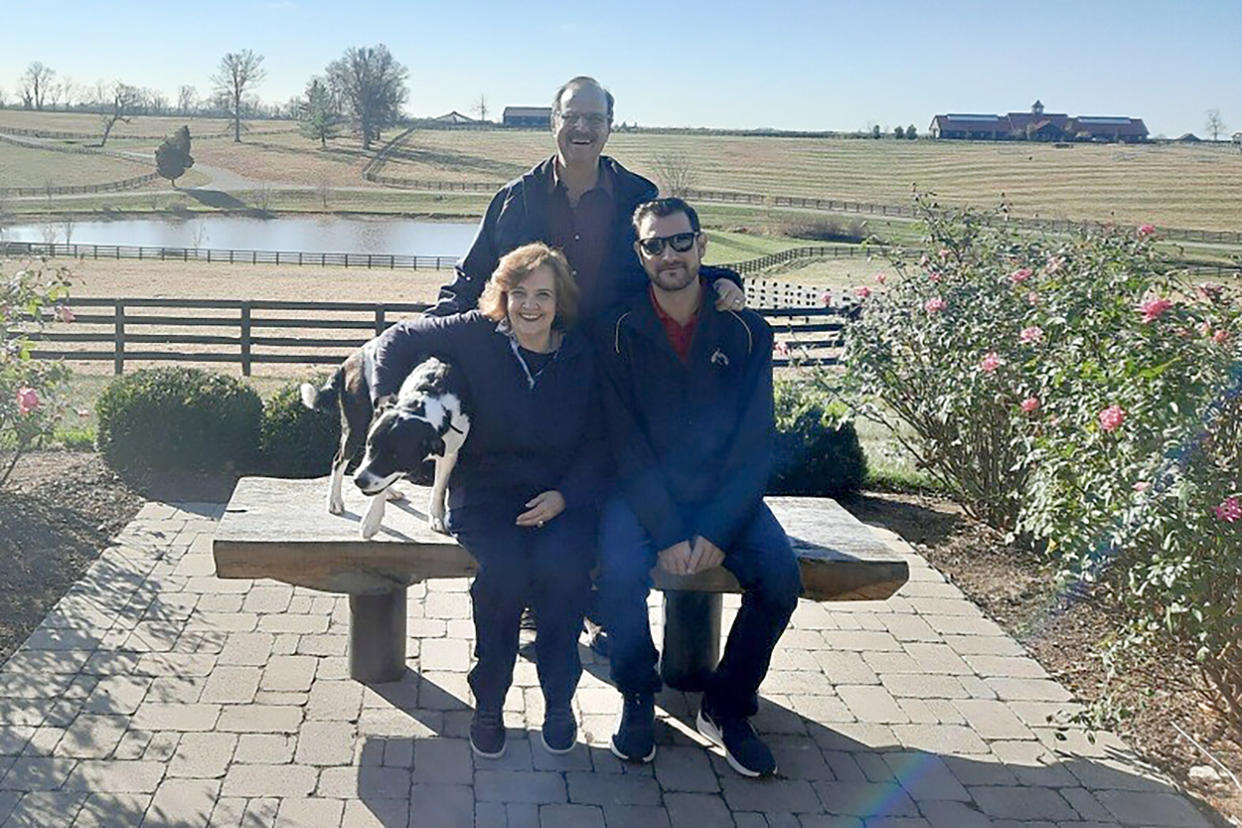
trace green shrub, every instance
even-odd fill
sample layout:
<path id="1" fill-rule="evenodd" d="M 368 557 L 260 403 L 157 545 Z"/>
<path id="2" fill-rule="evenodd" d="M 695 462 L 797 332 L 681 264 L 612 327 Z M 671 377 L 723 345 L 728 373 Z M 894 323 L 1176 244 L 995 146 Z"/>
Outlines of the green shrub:
<path id="1" fill-rule="evenodd" d="M 299 381 L 283 386 L 264 403 L 260 442 L 260 466 L 266 474 L 282 477 L 316 477 L 328 474 L 340 437 L 340 420 L 335 411 L 327 412 L 307 409 L 301 402 Z"/>
<path id="2" fill-rule="evenodd" d="M 839 403 L 829 403 L 825 395 L 805 383 L 793 381 L 776 381 L 775 402 L 777 429 L 773 472 L 767 488 L 770 494 L 807 495 L 837 497 L 857 493 L 866 475 L 866 462 L 852 422 L 839 423 L 845 408 Z"/>
<path id="3" fill-rule="evenodd" d="M 95 407 L 98 419 L 97 447 L 106 461 L 118 469 L 182 470 L 186 471 L 250 470 L 256 455 L 262 418 L 262 403 L 255 390 L 233 377 L 192 368 L 175 367 L 141 370 L 113 381 L 102 393 Z"/>

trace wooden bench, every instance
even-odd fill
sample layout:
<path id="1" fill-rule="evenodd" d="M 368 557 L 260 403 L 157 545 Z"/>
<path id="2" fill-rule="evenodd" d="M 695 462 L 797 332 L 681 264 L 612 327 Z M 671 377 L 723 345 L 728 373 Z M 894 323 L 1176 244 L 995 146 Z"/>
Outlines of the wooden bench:
<path id="1" fill-rule="evenodd" d="M 366 498 L 348 481 L 344 488 L 346 513 L 337 517 L 326 512 L 327 478 L 308 480 L 250 477 L 240 479 L 214 535 L 213 550 L 218 578 L 270 578 L 294 585 L 350 595 L 350 675 L 361 682 L 395 681 L 404 671 L 406 632 L 406 588 L 425 579 L 467 577 L 475 572 L 474 559 L 450 537 L 434 533 L 427 527 L 427 489 L 401 484 L 409 499 L 388 504 L 382 530 L 370 540 L 361 540 L 358 524 L 366 509 Z M 817 600 L 875 600 L 890 597 L 908 578 L 907 562 L 875 538 L 869 529 L 829 498 L 769 497 L 767 502 L 789 536 L 800 562 L 806 598 Z M 672 576 L 657 567 L 653 573 L 656 588 L 665 591 L 665 627 L 661 670 L 666 683 L 679 689 L 697 689 L 718 660 L 721 623 L 721 593 L 740 591 L 737 582 L 726 569 L 717 568 L 691 576 Z"/>

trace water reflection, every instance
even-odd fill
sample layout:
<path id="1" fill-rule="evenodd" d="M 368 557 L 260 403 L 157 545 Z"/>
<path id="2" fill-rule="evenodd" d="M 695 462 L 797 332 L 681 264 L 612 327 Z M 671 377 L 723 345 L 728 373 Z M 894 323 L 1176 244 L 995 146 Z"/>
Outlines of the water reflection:
<path id="1" fill-rule="evenodd" d="M 379 219 L 326 216 L 288 217 L 265 219 L 237 216 L 209 216 L 209 217 L 80 221 L 74 220 L 11 225 L 3 229 L 3 240 L 18 241 L 113 245 L 134 245 L 181 248 L 249 249 L 314 252 L 372 253 L 435 256 L 459 256 L 467 250 L 476 228 L 476 223 L 436 222 L 394 218 Z"/>

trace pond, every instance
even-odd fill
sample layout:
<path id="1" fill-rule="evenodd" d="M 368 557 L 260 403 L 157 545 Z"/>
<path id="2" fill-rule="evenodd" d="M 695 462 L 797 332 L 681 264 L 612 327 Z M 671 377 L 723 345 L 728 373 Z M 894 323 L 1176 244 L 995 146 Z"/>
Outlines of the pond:
<path id="1" fill-rule="evenodd" d="M 236 216 L 207 216 L 203 217 L 57 221 L 11 225 L 3 228 L 3 241 L 42 242 L 182 248 L 201 248 L 329 253 L 368 253 L 455 257 L 466 253 L 478 223 L 442 222 L 409 219 L 318 216 L 263 218 Z"/>

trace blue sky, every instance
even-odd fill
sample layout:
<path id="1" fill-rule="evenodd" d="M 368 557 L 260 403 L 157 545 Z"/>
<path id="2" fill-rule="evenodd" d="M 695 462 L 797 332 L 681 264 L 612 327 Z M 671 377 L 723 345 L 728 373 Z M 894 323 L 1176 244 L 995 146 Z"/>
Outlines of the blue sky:
<path id="1" fill-rule="evenodd" d="M 37 59 L 80 84 L 117 80 L 164 90 L 171 100 L 184 82 L 204 92 L 223 53 L 248 48 L 264 55 L 268 76 L 256 91 L 266 101 L 283 101 L 301 92 L 307 79 L 349 47 L 383 42 L 410 71 L 408 114 L 433 116 L 455 108 L 469 114 L 481 93 L 494 114 L 506 105 L 543 105 L 560 82 L 575 74 L 594 74 L 617 95 L 617 119 L 646 125 L 845 130 L 913 123 L 923 132 L 936 112 L 1001 112 L 1026 109 L 1038 96 L 1052 112 L 1143 117 L 1153 135 L 1203 131 L 1205 109 L 1219 108 L 1230 132 L 1242 129 L 1242 0 L 1023 2 L 953 0 L 830 2 L 704 0 L 600 2 L 326 2 L 322 0 L 223 0 L 167 3 L 0 0 L 0 87 L 11 102 L 26 64 Z"/>

